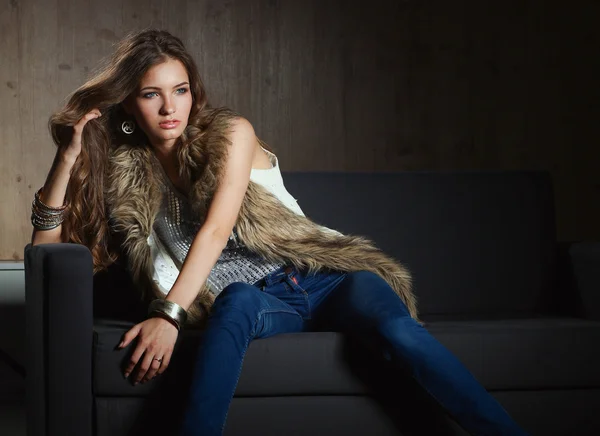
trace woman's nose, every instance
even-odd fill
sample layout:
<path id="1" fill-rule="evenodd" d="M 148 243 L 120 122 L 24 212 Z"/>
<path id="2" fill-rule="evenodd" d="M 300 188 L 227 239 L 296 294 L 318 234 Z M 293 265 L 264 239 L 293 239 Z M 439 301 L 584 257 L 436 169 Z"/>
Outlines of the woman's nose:
<path id="1" fill-rule="evenodd" d="M 173 114 L 175 111 L 175 106 L 172 100 L 170 99 L 166 99 L 168 100 L 165 100 L 161 110 L 162 113 L 168 115 Z"/>

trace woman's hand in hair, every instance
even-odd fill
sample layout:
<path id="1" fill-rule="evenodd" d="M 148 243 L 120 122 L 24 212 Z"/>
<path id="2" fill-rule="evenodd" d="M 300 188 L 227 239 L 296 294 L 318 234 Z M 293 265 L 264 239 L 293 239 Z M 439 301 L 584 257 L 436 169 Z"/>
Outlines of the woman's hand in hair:
<path id="1" fill-rule="evenodd" d="M 129 377 L 137 366 L 137 370 L 134 375 L 133 380 L 134 384 L 150 381 L 154 377 L 163 373 L 169 365 L 171 357 L 178 335 L 178 330 L 172 323 L 163 318 L 155 317 L 146 320 L 136 325 L 127 332 L 124 337 L 118 348 L 124 348 L 137 338 L 137 342 L 136 347 L 130 358 L 125 368 L 124 373 L 125 377 Z"/>
<path id="2" fill-rule="evenodd" d="M 73 134 L 70 142 L 68 146 L 64 149 L 62 157 L 75 162 L 81 151 L 82 143 L 81 145 L 82 139 L 83 129 L 88 122 L 93 119 L 98 118 L 102 115 L 99 109 L 95 108 L 83 116 L 73 127 Z"/>

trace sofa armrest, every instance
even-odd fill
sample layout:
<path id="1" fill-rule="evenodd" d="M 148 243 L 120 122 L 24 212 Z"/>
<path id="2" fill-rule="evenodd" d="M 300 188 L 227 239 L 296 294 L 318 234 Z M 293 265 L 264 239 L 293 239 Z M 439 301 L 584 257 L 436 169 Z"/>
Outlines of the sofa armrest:
<path id="1" fill-rule="evenodd" d="M 579 242 L 571 245 L 568 250 L 570 265 L 572 271 L 574 283 L 580 301 L 582 314 L 585 318 L 597 320 L 600 320 L 600 242 Z"/>
<path id="2" fill-rule="evenodd" d="M 29 245 L 25 248 L 25 279 L 26 301 L 27 369 L 27 434 L 31 436 L 87 436 L 92 434 L 92 342 L 93 320 L 93 270 L 91 253 L 85 246 L 70 244 L 45 244 L 33 246 Z"/>

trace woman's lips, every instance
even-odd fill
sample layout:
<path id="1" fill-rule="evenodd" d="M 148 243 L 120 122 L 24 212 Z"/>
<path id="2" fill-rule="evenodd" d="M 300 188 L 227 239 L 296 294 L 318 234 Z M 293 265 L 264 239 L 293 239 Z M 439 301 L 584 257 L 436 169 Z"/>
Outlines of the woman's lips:
<path id="1" fill-rule="evenodd" d="M 166 121 L 159 123 L 159 126 L 163 129 L 172 129 L 178 126 L 180 122 L 181 121 L 176 120 L 172 120 L 170 121 Z"/>

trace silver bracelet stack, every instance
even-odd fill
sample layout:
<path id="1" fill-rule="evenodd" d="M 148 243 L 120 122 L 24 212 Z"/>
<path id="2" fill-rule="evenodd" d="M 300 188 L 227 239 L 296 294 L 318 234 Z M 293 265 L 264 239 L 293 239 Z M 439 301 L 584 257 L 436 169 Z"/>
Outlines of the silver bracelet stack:
<path id="1" fill-rule="evenodd" d="M 51 230 L 61 225 L 64 220 L 65 212 L 67 208 L 66 204 L 58 208 L 47 205 L 41 201 L 40 196 L 43 188 L 40 188 L 35 194 L 32 204 L 32 209 L 31 220 L 33 227 L 37 230 Z"/>
<path id="2" fill-rule="evenodd" d="M 150 303 L 148 311 L 148 316 L 151 317 L 159 316 L 165 318 L 176 326 L 178 330 L 181 330 L 187 319 L 187 312 L 182 307 L 175 303 L 164 299 L 155 299 Z"/>

